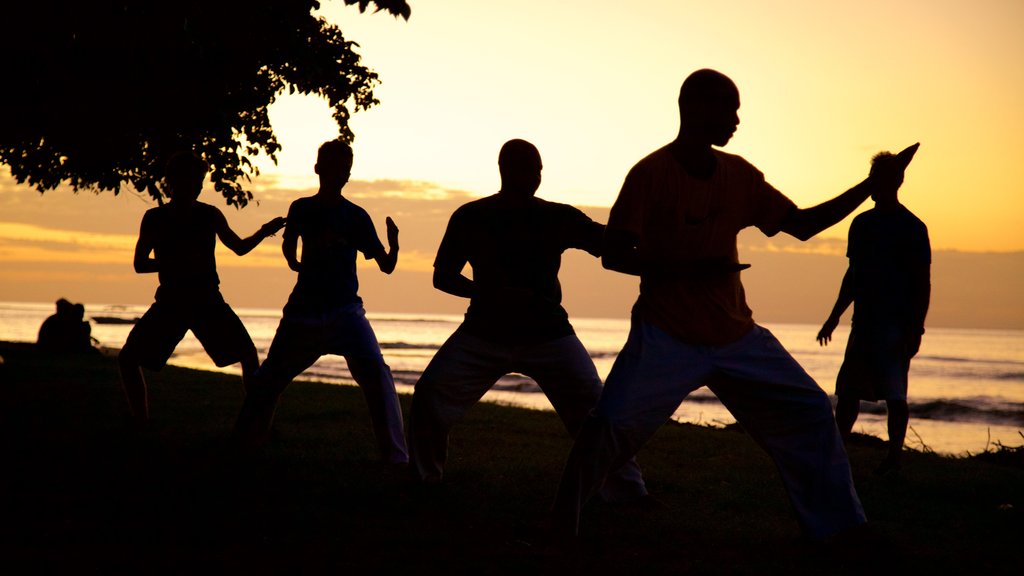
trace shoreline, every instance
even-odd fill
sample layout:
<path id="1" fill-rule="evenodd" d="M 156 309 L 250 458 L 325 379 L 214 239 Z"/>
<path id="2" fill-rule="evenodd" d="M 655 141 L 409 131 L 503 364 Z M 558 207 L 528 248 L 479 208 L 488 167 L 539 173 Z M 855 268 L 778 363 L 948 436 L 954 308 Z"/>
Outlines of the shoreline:
<path id="1" fill-rule="evenodd" d="M 1024 447 L 1024 427 L 999 423 L 925 418 L 912 415 L 906 441 L 906 449 L 949 457 L 968 457 L 999 449 Z M 691 424 L 714 429 L 728 428 L 737 425 L 730 412 L 713 397 L 697 399 L 692 394 L 680 407 L 674 419 L 676 423 Z M 480 402 L 501 406 L 553 413 L 553 409 L 543 392 L 514 390 L 515 380 L 527 377 L 513 376 L 505 380 L 511 386 L 491 388 Z M 887 436 L 886 416 L 883 403 L 864 403 L 854 433 L 884 442 Z M 213 374 L 224 374 L 240 378 L 240 369 L 236 364 L 221 368 L 211 365 L 205 355 L 199 363 L 170 360 L 167 365 Z M 355 387 L 355 382 L 345 378 L 323 378 L 316 375 L 300 375 L 293 382 L 338 386 Z M 403 396 L 411 396 L 419 372 L 395 372 L 395 382 L 398 393 Z M 120 348 L 101 345 L 95 348 L 105 357 L 115 359 Z M 35 346 L 29 342 L 0 341 L 0 349 L 8 345 Z"/>

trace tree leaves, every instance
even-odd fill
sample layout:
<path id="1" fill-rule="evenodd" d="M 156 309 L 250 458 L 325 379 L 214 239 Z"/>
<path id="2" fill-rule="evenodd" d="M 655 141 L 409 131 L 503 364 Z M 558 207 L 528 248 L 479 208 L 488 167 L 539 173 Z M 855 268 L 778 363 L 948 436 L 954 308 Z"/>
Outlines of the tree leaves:
<path id="1" fill-rule="evenodd" d="M 377 6 L 374 12 L 385 10 L 396 17 L 400 16 L 407 21 L 411 14 L 411 7 L 403 0 L 344 0 L 347 5 L 352 5 L 357 4 L 361 13 L 364 13 L 371 2 Z"/>
<path id="2" fill-rule="evenodd" d="M 280 147 L 269 120 L 268 107 L 284 91 L 321 96 L 332 106 L 342 140 L 351 141 L 350 113 L 378 104 L 372 90 L 379 81 L 377 74 L 363 65 L 354 45 L 337 27 L 310 14 L 319 4 L 313 0 L 55 0 L 48 2 L 20 2 L 5 10 L 7 34 L 0 36 L 0 53 L 5 57 L 3 89 L 0 93 L 0 161 L 10 166 L 13 177 L 44 192 L 66 182 L 75 190 L 118 191 L 127 184 L 160 200 L 163 165 L 169 155 L 181 149 L 194 149 L 210 163 L 212 183 L 230 205 L 244 207 L 253 196 L 244 186 L 259 172 L 251 159 L 262 153 L 275 160 Z M 397 17 L 409 18 L 410 8 L 403 0 L 343 0 L 365 12 L 370 4 Z"/>

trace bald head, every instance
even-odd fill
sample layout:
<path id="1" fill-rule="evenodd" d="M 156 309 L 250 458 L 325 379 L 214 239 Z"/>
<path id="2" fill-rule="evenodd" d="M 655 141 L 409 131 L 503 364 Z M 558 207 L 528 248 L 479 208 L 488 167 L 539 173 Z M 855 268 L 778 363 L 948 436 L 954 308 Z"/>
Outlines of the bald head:
<path id="1" fill-rule="evenodd" d="M 521 139 L 514 139 L 505 143 L 500 150 L 498 161 L 502 184 L 501 192 L 519 195 L 533 196 L 539 186 L 541 179 L 542 162 L 539 152 L 533 144 Z"/>
<path id="2" fill-rule="evenodd" d="M 740 102 L 738 89 L 732 80 L 720 72 L 709 69 L 700 69 L 686 78 L 681 87 L 678 100 L 681 126 L 680 132 L 690 138 L 709 145 L 723 146 L 729 141 L 739 124 L 738 111 Z"/>

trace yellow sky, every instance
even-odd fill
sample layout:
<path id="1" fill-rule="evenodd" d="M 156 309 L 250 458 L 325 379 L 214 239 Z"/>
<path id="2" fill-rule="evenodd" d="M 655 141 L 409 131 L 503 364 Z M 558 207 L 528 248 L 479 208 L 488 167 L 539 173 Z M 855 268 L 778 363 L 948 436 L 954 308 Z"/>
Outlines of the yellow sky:
<path id="1" fill-rule="evenodd" d="M 407 23 L 382 14 L 369 15 L 327 0 L 324 14 L 360 45 L 365 62 L 381 74 L 380 107 L 354 116 L 357 157 L 354 178 L 420 180 L 481 195 L 497 190 L 496 155 L 502 142 L 517 136 L 537 143 L 546 162 L 541 196 L 574 204 L 609 206 L 633 162 L 673 137 L 678 127 L 675 97 L 683 77 L 699 67 L 714 67 L 733 77 L 742 92 L 741 128 L 726 150 L 745 156 L 764 171 L 769 180 L 803 207 L 823 201 L 862 179 L 874 152 L 923 142 L 903 190 L 903 201 L 929 225 L 934 247 L 979 251 L 1024 250 L 1024 232 L 1017 222 L 1024 210 L 1024 3 L 1019 0 L 918 0 L 843 2 L 737 0 L 724 5 L 700 1 L 514 0 L 412 1 L 413 16 Z M 263 166 L 282 185 L 308 187 L 316 145 L 334 134 L 325 104 L 297 97 L 275 104 L 272 118 L 285 146 L 279 167 Z M 844 238 L 846 223 L 828 233 Z"/>
<path id="2" fill-rule="evenodd" d="M 335 0 L 324 0 L 325 16 L 341 26 L 347 38 L 359 43 L 364 62 L 380 74 L 379 107 L 354 114 L 356 162 L 352 176 L 381 231 L 385 214 L 395 215 L 404 232 L 400 272 L 428 272 L 447 214 L 467 196 L 482 196 L 498 190 L 497 151 L 505 140 L 524 137 L 539 146 L 545 165 L 540 197 L 583 206 L 610 207 L 627 170 L 640 158 L 674 138 L 678 125 L 675 99 L 682 79 L 695 69 L 711 66 L 733 77 L 741 92 L 741 127 L 726 151 L 741 154 L 760 168 L 771 183 L 804 207 L 824 201 L 864 178 L 873 153 L 922 142 L 901 193 L 903 201 L 928 224 L 934 250 L 1024 251 L 1024 30 L 1024 0 L 870 0 L 850 2 L 734 0 L 726 5 L 701 1 L 664 0 L 635 3 L 603 0 L 411 0 L 414 12 L 408 23 L 383 14 L 364 14 Z M 131 193 L 73 196 L 66 189 L 40 194 L 17 184 L 0 167 L 0 298 L 48 300 L 77 291 L 78 280 L 97 280 L 94 301 L 148 301 L 156 278 L 131 271 L 131 254 L 142 213 L 154 204 Z M 278 167 L 262 161 L 263 175 L 255 184 L 258 202 L 240 212 L 223 207 L 231 225 L 244 236 L 286 210 L 289 201 L 317 186 L 312 170 L 317 146 L 337 133 L 325 104 L 312 98 L 283 97 L 272 108 L 272 122 L 284 146 Z M 271 240 L 245 259 L 218 251 L 221 269 L 261 269 L 274 276 L 277 291 L 258 305 L 278 306 L 294 281 L 279 255 L 279 240 Z M 822 235 L 845 242 L 846 221 Z M 215 193 L 208 190 L 202 200 L 224 206 Z M 842 250 L 830 244 L 815 244 L 810 249 Z"/>

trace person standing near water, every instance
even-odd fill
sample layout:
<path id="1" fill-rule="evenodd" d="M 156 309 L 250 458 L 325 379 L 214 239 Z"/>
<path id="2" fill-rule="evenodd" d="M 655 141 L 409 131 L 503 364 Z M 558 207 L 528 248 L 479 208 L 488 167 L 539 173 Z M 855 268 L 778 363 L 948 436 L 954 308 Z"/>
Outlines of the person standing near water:
<path id="1" fill-rule="evenodd" d="M 852 327 L 843 362 L 836 381 L 836 420 L 844 440 L 848 441 L 859 414 L 861 400 L 874 402 L 884 399 L 887 409 L 888 453 L 875 472 L 881 474 L 899 469 L 909 418 L 907 398 L 910 361 L 920 348 L 930 297 L 930 242 L 926 225 L 899 201 L 898 191 L 903 182 L 905 170 L 917 150 L 916 145 L 898 154 L 884 153 L 875 156 L 873 169 L 888 174 L 890 179 L 880 182 L 872 194 L 875 206 L 854 218 L 849 230 L 847 254 L 849 262 L 835 305 L 816 338 L 821 346 L 827 345 L 843 313 L 852 303 L 854 307 Z"/>

